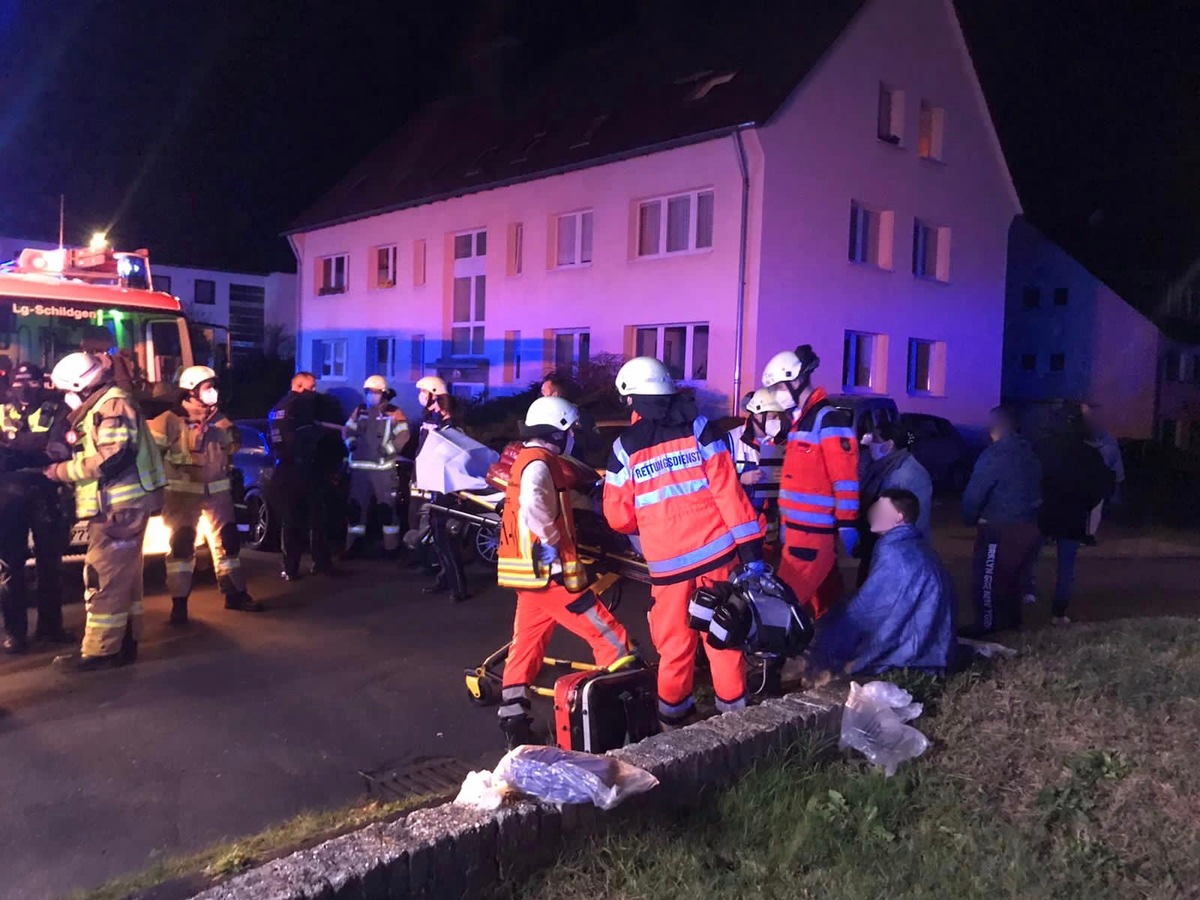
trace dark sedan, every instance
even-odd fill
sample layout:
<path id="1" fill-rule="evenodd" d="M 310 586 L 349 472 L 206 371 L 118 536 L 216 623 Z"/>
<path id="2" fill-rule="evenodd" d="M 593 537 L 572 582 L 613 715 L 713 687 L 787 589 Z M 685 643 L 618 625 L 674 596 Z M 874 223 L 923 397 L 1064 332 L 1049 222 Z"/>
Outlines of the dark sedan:
<path id="1" fill-rule="evenodd" d="M 247 548 L 259 550 L 277 549 L 279 537 L 279 517 L 268 500 L 267 486 L 274 471 L 274 462 L 269 445 L 267 419 L 252 419 L 235 422 L 242 444 L 233 459 L 236 503 L 238 507 L 238 524 Z"/>
<path id="2" fill-rule="evenodd" d="M 971 471 L 975 455 L 960 433 L 948 419 L 927 414 L 903 413 L 900 417 L 901 424 L 911 433 L 913 439 L 910 449 L 913 455 L 927 470 L 935 487 L 940 490 L 961 491 L 965 486 Z"/>

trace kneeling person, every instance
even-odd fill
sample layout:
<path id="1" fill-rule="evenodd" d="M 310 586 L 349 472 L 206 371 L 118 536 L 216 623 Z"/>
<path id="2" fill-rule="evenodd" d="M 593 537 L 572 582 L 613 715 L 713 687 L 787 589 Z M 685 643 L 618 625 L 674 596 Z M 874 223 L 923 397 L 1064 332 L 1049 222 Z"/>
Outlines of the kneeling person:
<path id="1" fill-rule="evenodd" d="M 904 489 L 884 489 L 867 516 L 873 533 L 878 537 L 867 578 L 855 595 L 819 619 L 809 653 L 809 672 L 818 683 L 844 675 L 877 674 L 894 669 L 914 669 L 938 675 L 945 673 L 955 647 L 955 598 L 952 580 L 935 552 L 918 531 L 919 502 L 914 494 Z"/>
<path id="2" fill-rule="evenodd" d="M 498 583 L 518 591 L 513 636 L 503 675 L 503 701 L 498 714 L 509 748 L 534 742 L 529 693 L 556 625 L 561 625 L 590 644 L 597 665 L 608 666 L 631 651 L 627 632 L 587 588 L 588 578 L 576 552 L 574 523 L 569 493 L 576 479 L 562 459 L 570 430 L 579 419 L 576 406 L 558 397 L 541 397 L 531 405 L 522 430 L 527 440 L 513 464 L 503 510 L 498 565 Z"/>
<path id="3" fill-rule="evenodd" d="M 219 398 L 215 372 L 207 366 L 191 366 L 181 373 L 178 384 L 183 395 L 179 407 L 166 411 L 149 423 L 151 434 L 163 452 L 167 477 L 163 516 L 171 535 L 167 564 L 167 580 L 172 599 L 171 624 L 186 625 L 188 621 L 187 605 L 192 585 L 195 544 L 200 517 L 207 516 L 210 528 L 209 540 L 219 587 L 228 609 L 258 612 L 264 608 L 249 596 L 239 556 L 240 544 L 229 475 L 233 455 L 240 445 L 235 425 L 216 408 Z"/>

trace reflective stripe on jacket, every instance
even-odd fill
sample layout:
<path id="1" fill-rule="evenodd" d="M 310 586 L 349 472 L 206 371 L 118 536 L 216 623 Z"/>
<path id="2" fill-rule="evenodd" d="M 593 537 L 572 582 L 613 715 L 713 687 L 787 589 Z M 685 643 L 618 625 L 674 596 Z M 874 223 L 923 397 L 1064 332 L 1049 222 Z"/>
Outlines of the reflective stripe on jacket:
<path id="1" fill-rule="evenodd" d="M 573 592 L 585 590 L 589 578 L 578 557 L 570 492 L 576 481 L 570 466 L 548 450 L 538 447 L 525 447 L 514 462 L 505 495 L 505 504 L 502 516 L 497 571 L 497 579 L 500 586 L 524 590 L 544 589 L 550 585 L 552 574 L 549 566 L 543 566 L 537 559 L 537 539 L 521 521 L 520 500 L 522 474 L 531 463 L 542 462 L 549 468 L 558 497 L 558 513 L 554 525 L 560 537 L 557 548 L 563 586 Z"/>
<path id="2" fill-rule="evenodd" d="M 382 403 L 351 416 L 343 428 L 347 441 L 351 448 L 349 466 L 353 469 L 386 471 L 394 468 L 397 457 L 408 439 L 409 425 L 403 413 L 391 403 Z"/>
<path id="3" fill-rule="evenodd" d="M 689 580 L 733 560 L 742 545 L 759 545 L 764 535 L 758 517 L 742 489 L 724 437 L 701 416 L 689 424 L 673 425 L 642 419 L 626 430 L 614 445 L 606 477 L 603 499 L 604 516 L 615 531 L 639 535 L 653 584 L 670 584 Z"/>
<path id="4" fill-rule="evenodd" d="M 779 497 L 781 519 L 789 531 L 829 533 L 840 527 L 853 527 L 858 514 L 858 443 L 854 433 L 850 414 L 829 404 L 824 389 L 817 388 L 809 398 L 788 434 Z"/>
<path id="5" fill-rule="evenodd" d="M 202 421 L 197 421 L 176 410 L 168 410 L 149 422 L 148 426 L 157 446 L 162 450 L 167 478 L 167 489 L 175 492 L 202 495 L 219 493 L 230 490 L 229 472 L 234 454 L 240 445 L 240 439 L 237 429 L 227 417 L 219 412 Z"/>

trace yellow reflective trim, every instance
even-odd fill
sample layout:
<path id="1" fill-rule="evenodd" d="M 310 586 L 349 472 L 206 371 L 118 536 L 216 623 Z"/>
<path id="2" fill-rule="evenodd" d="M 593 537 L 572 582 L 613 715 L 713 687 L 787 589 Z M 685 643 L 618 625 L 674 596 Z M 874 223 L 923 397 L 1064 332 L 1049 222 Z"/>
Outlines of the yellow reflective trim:
<path id="1" fill-rule="evenodd" d="M 129 613 L 102 614 L 89 612 L 86 616 L 85 628 L 124 628 L 128 621 Z"/>

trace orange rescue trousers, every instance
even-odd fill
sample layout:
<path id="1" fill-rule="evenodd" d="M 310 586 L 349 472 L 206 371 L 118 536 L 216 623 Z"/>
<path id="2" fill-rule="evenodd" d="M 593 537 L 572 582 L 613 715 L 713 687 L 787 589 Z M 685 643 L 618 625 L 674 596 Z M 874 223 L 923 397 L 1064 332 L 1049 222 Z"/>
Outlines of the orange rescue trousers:
<path id="1" fill-rule="evenodd" d="M 844 586 L 837 564 L 836 536 L 832 534 L 815 534 L 785 529 L 785 544 L 778 572 L 781 579 L 793 590 L 800 601 L 811 609 L 814 618 L 819 618 L 843 598 Z"/>
<path id="2" fill-rule="evenodd" d="M 502 682 L 506 701 L 510 696 L 509 688 L 522 688 L 532 683 L 537 676 L 555 627 L 560 625 L 590 644 L 597 666 L 608 666 L 629 653 L 630 643 L 625 629 L 590 591 L 571 592 L 560 584 L 552 583 L 544 589 L 517 591 L 517 601 L 512 642 L 505 665 Z M 502 706 L 501 716 L 506 715 Z"/>
<path id="3" fill-rule="evenodd" d="M 690 599 L 697 588 L 728 580 L 734 568 L 732 562 L 689 581 L 652 587 L 653 604 L 648 615 L 652 639 L 660 658 L 658 677 L 659 714 L 661 721 L 674 725 L 688 718 L 694 707 L 693 691 L 697 645 L 701 638 L 701 634 L 689 627 L 687 610 Z M 719 712 L 743 708 L 746 704 L 746 678 L 742 650 L 715 650 L 705 642 L 704 648 L 708 658 Z"/>

